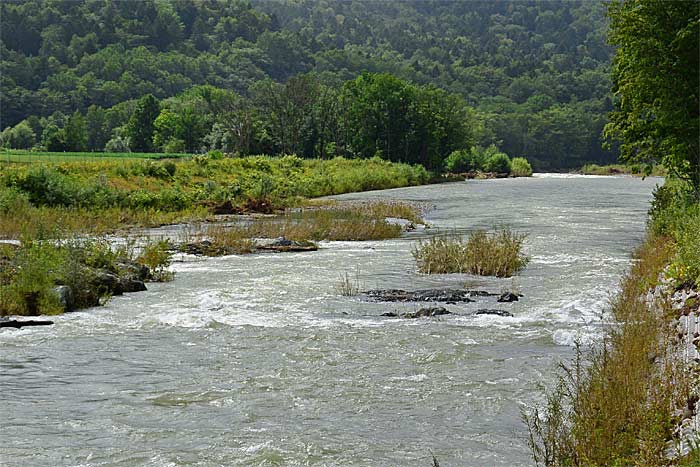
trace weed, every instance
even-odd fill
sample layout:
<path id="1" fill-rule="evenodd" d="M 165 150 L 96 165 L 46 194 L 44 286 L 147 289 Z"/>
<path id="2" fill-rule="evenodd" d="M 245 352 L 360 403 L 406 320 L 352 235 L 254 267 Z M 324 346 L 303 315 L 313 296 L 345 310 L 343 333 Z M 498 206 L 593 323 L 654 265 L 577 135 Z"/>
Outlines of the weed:
<path id="1" fill-rule="evenodd" d="M 463 273 L 468 272 L 473 274 L 502 277 L 510 277 L 525 267 L 529 259 L 520 252 L 526 235 L 514 232 L 506 228 L 502 229 L 492 234 L 483 231 L 475 231 L 467 238 L 460 236 L 439 236 L 433 237 L 427 241 L 419 241 L 417 245 L 412 252 L 418 263 L 419 272 L 430 274 L 453 273 Z"/>
<path id="2" fill-rule="evenodd" d="M 167 240 L 160 240 L 155 242 L 147 243 L 143 248 L 140 255 L 137 259 L 138 262 L 146 266 L 150 269 L 151 279 L 154 281 L 164 282 L 173 280 L 174 276 L 174 272 L 168 270 L 172 260 L 171 246 Z"/>
<path id="3" fill-rule="evenodd" d="M 347 272 L 340 274 L 338 282 L 336 285 L 336 289 L 339 294 L 346 297 L 357 296 L 359 293 L 361 288 L 360 279 L 359 268 L 360 267 L 356 268 L 354 276 Z"/>

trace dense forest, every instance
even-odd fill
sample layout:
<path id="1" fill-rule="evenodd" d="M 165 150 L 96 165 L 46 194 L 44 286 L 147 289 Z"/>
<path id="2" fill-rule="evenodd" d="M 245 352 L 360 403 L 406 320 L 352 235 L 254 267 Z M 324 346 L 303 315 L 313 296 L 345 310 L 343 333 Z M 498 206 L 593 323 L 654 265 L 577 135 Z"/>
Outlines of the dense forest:
<path id="1" fill-rule="evenodd" d="M 190 151 L 213 148 L 238 153 L 296 153 L 307 157 L 372 156 L 436 166 L 453 150 L 494 144 L 512 156 L 525 156 L 541 169 L 579 166 L 586 162 L 610 162 L 616 152 L 601 149 L 601 132 L 612 104 L 609 68 L 611 49 L 605 45 L 606 21 L 604 5 L 594 2 L 455 2 L 433 1 L 381 2 L 345 1 L 198 1 L 26 0 L 1 2 L 1 124 L 4 144 L 16 147 L 42 146 L 50 150 L 79 150 Z"/>

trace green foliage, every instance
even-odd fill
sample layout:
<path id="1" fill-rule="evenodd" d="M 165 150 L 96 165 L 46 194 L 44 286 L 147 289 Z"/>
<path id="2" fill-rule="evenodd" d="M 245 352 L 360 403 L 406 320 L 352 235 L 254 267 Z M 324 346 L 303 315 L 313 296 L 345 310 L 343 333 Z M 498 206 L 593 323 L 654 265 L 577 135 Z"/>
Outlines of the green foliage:
<path id="1" fill-rule="evenodd" d="M 479 169 L 474 162 L 469 151 L 465 150 L 453 151 L 444 161 L 444 168 L 449 172 L 456 173 L 471 172 Z"/>
<path id="2" fill-rule="evenodd" d="M 305 157 L 329 158 L 354 153 L 372 157 L 376 152 L 365 147 L 374 144 L 388 159 L 422 163 L 437 168 L 450 152 L 471 146 L 475 141 L 484 146 L 496 142 L 505 153 L 521 155 L 540 167 L 577 167 L 588 161 L 611 162 L 615 154 L 599 148 L 598 136 L 610 108 L 608 63 L 611 49 L 604 44 L 606 22 L 600 2 L 368 2 L 332 0 L 327 2 L 163 2 L 159 0 L 132 2 L 53 1 L 27 0 L 0 2 L 2 73 L 0 100 L 2 127 L 13 126 L 32 115 L 46 118 L 58 111 L 87 115 L 87 150 L 99 150 L 130 120 L 136 100 L 149 93 L 164 101 L 195 87 L 215 86 L 220 92 L 194 98 L 185 105 L 168 104 L 177 114 L 188 107 L 204 125 L 203 134 L 193 125 L 189 137 L 178 137 L 188 150 L 216 148 L 241 155 L 295 153 Z M 350 145 L 353 130 L 344 126 L 347 101 L 337 98 L 341 84 L 365 71 L 391 74 L 425 89 L 411 96 L 407 119 L 395 114 L 397 127 L 388 124 L 389 138 Z M 149 139 L 133 138 L 134 150 L 148 150 Z M 256 87 L 267 79 L 286 85 L 261 86 L 275 93 L 256 92 Z M 413 149 L 394 137 L 395 131 L 420 144 Z M 55 134 L 49 147 L 59 151 L 67 148 Z M 31 127 L 38 138 L 48 121 Z M 304 74 L 313 73 L 321 85 L 310 84 Z M 386 94 L 380 102 L 402 105 Z M 463 100 L 477 111 L 465 111 Z M 401 128 L 408 121 L 416 128 Z M 123 136 L 132 137 L 134 126 Z M 65 122 L 54 122 L 61 131 Z M 452 142 L 467 139 L 467 145 Z"/>
<path id="3" fill-rule="evenodd" d="M 614 63 L 615 93 L 619 98 L 605 130 L 607 137 L 619 141 L 622 161 L 650 164 L 660 161 L 671 174 L 689 183 L 697 200 L 700 200 L 700 112 L 700 87 L 698 83 L 700 56 L 700 13 L 695 2 L 668 2 L 660 0 L 615 1 L 610 4 L 609 15 L 611 19 L 610 42 L 618 48 Z"/>
<path id="4" fill-rule="evenodd" d="M 108 141 L 103 149 L 107 152 L 116 153 L 127 153 L 131 152 L 128 138 L 120 136 L 115 136 Z"/>
<path id="5" fill-rule="evenodd" d="M 511 162 L 511 175 L 517 177 L 528 177 L 532 175 L 533 171 L 531 166 L 527 159 L 520 157 L 514 157 Z"/>
<path id="6" fill-rule="evenodd" d="M 162 240 L 149 243 L 144 246 L 137 260 L 140 263 L 148 267 L 150 270 L 152 280 L 162 282 L 172 280 L 175 274 L 167 270 L 171 263 L 172 257 L 172 249 L 168 241 Z"/>
<path id="7" fill-rule="evenodd" d="M 160 112 L 160 105 L 157 99 L 151 94 L 147 94 L 141 98 L 138 102 L 135 110 L 128 122 L 126 130 L 129 141 L 130 147 L 133 151 L 144 152 L 149 152 L 153 151 L 154 123 Z"/>
<path id="8" fill-rule="evenodd" d="M 52 292 L 52 288 L 61 277 L 60 268 L 68 259 L 64 250 L 57 248 L 49 243 L 38 241 L 25 241 L 25 245 L 12 254 L 12 273 L 10 278 L 0 278 L 0 314 L 36 315 L 41 314 L 52 314 L 60 311 L 57 296 Z"/>
<path id="9" fill-rule="evenodd" d="M 2 132 L 2 145 L 9 148 L 18 149 L 29 149 L 33 147 L 36 142 L 36 136 L 33 130 L 26 120 L 24 120 L 12 128 L 8 128 Z"/>
<path id="10" fill-rule="evenodd" d="M 511 161 L 507 154 L 501 152 L 497 152 L 489 157 L 484 165 L 485 171 L 490 172 L 505 174 L 510 174 L 511 170 Z"/>

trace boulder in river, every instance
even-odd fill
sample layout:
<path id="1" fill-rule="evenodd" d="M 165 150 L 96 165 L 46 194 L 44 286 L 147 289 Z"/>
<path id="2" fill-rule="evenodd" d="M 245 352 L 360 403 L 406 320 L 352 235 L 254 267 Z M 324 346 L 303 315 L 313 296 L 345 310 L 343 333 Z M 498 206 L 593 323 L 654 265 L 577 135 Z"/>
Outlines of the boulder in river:
<path id="1" fill-rule="evenodd" d="M 459 289 L 426 289 L 413 291 L 409 291 L 398 289 L 378 289 L 363 292 L 365 296 L 374 301 L 393 302 L 423 302 L 466 303 L 475 301 L 470 297 L 481 296 L 481 293 L 488 294 L 487 292 L 475 291 Z"/>
<path id="2" fill-rule="evenodd" d="M 511 302 L 518 301 L 520 297 L 516 294 L 512 292 L 503 292 L 505 293 L 501 294 L 497 300 L 499 302 Z"/>
<path id="3" fill-rule="evenodd" d="M 72 312 L 75 308 L 75 302 L 74 295 L 72 289 L 68 286 L 64 285 L 60 285 L 53 288 L 53 290 L 57 297 L 59 305 L 60 305 L 64 312 Z"/>
<path id="4" fill-rule="evenodd" d="M 380 316 L 387 317 L 399 317 L 408 319 L 412 319 L 424 317 L 432 317 L 453 314 L 444 307 L 425 307 L 414 312 L 410 312 L 399 314 L 395 312 L 386 312 L 381 314 Z"/>
<path id="5" fill-rule="evenodd" d="M 255 239 L 255 248 L 259 250 L 263 250 L 281 252 L 292 252 L 315 251 L 319 248 L 315 243 L 307 241 L 297 241 L 288 239 L 284 237 L 277 237 L 279 238 L 267 239 Z"/>
<path id="6" fill-rule="evenodd" d="M 422 308 L 416 312 L 411 312 L 402 314 L 401 317 L 409 319 L 412 319 L 424 317 L 432 317 L 446 315 L 452 313 L 443 307 L 426 307 Z"/>
<path id="7" fill-rule="evenodd" d="M 475 315 L 495 315 L 505 317 L 513 317 L 514 315 L 508 311 L 495 309 L 480 309 L 475 312 Z"/>

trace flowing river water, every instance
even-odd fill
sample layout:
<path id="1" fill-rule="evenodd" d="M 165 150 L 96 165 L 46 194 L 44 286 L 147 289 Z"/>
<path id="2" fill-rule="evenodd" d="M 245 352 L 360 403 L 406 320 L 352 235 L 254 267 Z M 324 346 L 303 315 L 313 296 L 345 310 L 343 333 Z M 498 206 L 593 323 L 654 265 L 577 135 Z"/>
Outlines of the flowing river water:
<path id="1" fill-rule="evenodd" d="M 318 252 L 235 256 L 207 259 L 184 257 L 173 265 L 176 275 L 174 282 L 149 285 L 149 291 L 113 298 L 106 307 L 55 317 L 55 326 L 0 331 L 0 466 L 260 466 L 264 465 L 375 466 L 430 466 L 432 451 L 443 466 L 532 466 L 519 411 L 542 399 L 541 388 L 553 382 L 557 361 L 571 359 L 574 340 L 593 342 L 600 333 L 601 313 L 631 260 L 630 253 L 643 237 L 649 198 L 659 179 L 539 175 L 528 179 L 474 181 L 346 195 L 342 199 L 399 199 L 425 201 L 436 206 L 426 217 L 433 229 L 415 231 L 395 240 L 375 242 L 324 242 Z M 462 232 L 505 224 L 528 234 L 525 249 L 532 261 L 515 280 L 458 275 L 420 275 L 410 252 L 418 239 L 447 230 Z M 518 303 L 499 304 L 493 296 L 480 298 L 474 303 L 447 306 L 455 315 L 414 320 L 380 317 L 384 311 L 415 311 L 420 305 L 376 303 L 339 295 L 336 289 L 341 273 L 358 274 L 362 288 L 468 287 L 496 292 L 515 286 L 525 295 Z M 515 316 L 471 315 L 477 308 L 496 308 L 512 312 Z"/>

